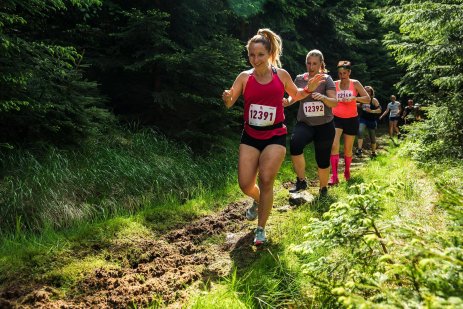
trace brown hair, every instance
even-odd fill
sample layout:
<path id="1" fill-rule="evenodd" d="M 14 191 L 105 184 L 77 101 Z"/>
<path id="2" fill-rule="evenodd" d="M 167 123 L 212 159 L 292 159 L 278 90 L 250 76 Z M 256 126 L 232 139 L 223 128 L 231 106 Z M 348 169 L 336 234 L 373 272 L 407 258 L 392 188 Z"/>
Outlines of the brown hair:
<path id="1" fill-rule="evenodd" d="M 321 70 L 323 73 L 327 73 L 328 71 L 326 68 L 324 60 L 324 57 L 321 51 L 316 49 L 309 51 L 306 57 L 306 61 L 307 63 L 307 59 L 311 56 L 316 56 L 320 58 L 321 64 Z"/>
<path id="2" fill-rule="evenodd" d="M 365 86 L 364 89 L 368 91 L 369 90 L 371 90 L 372 96 L 371 94 L 371 98 L 372 100 L 375 96 L 375 92 L 372 86 Z"/>
<path id="3" fill-rule="evenodd" d="M 275 33 L 271 30 L 267 28 L 257 30 L 257 34 L 252 37 L 247 43 L 246 47 L 249 52 L 249 47 L 251 43 L 262 43 L 270 55 L 270 63 L 274 66 L 280 68 L 281 66 L 280 57 L 282 53 L 282 41 L 280 37 Z"/>

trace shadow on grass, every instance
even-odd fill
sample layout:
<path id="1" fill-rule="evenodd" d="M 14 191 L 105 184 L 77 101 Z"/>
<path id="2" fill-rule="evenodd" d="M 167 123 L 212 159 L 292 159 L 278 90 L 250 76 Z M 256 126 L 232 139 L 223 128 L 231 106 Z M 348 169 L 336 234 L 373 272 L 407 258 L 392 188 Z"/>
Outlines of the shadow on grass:
<path id="1" fill-rule="evenodd" d="M 243 270 L 245 270 L 250 267 L 250 266 L 258 257 L 256 248 L 253 245 L 254 231 L 250 231 L 240 238 L 236 243 L 234 247 L 230 252 L 230 256 L 239 274 Z"/>
<path id="2" fill-rule="evenodd" d="M 234 249 L 229 253 L 234 263 L 235 271 L 231 276 L 237 276 L 233 288 L 238 294 L 244 303 L 252 303 L 254 308 L 303 308 L 307 303 L 308 299 L 305 299 L 301 292 L 300 281 L 296 279 L 297 275 L 287 264 L 286 259 L 280 259 L 284 254 L 285 248 L 281 244 L 272 242 L 271 237 L 266 244 L 258 248 L 252 245 L 254 234 L 252 231 L 242 237 L 237 243 Z"/>

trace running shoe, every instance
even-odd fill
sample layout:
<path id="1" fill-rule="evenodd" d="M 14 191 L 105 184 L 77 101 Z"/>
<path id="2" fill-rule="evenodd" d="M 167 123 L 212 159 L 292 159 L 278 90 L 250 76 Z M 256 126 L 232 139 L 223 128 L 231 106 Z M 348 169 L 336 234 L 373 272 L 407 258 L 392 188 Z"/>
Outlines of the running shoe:
<path id="1" fill-rule="evenodd" d="M 266 241 L 265 231 L 264 228 L 260 227 L 257 227 L 255 231 L 254 245 L 257 246 L 263 245 Z"/>
<path id="2" fill-rule="evenodd" d="M 377 156 L 376 152 L 372 152 L 371 155 L 371 157 L 376 158 L 374 157 L 378 157 Z"/>
<path id="3" fill-rule="evenodd" d="M 257 202 L 255 201 L 254 201 L 251 207 L 249 207 L 246 211 L 245 215 L 247 220 L 252 221 L 256 219 L 258 215 L 258 206 L 259 206 Z"/>
<path id="4" fill-rule="evenodd" d="M 359 148 L 360 149 L 357 149 L 355 154 L 358 156 L 362 156 L 363 152 L 363 150 Z"/>
<path id="5" fill-rule="evenodd" d="M 288 191 L 291 193 L 295 193 L 306 189 L 308 185 L 306 179 L 301 180 L 298 178 L 297 177 L 295 187 L 292 188 Z"/>
<path id="6" fill-rule="evenodd" d="M 320 188 L 319 191 L 319 197 L 326 197 L 328 195 L 328 191 L 327 187 L 322 187 L 324 188 Z"/>

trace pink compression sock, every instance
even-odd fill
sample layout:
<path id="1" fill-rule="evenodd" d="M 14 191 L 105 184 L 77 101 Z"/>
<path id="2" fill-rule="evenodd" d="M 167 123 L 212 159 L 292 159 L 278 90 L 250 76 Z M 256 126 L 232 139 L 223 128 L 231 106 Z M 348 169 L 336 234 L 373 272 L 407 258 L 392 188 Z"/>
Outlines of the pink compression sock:
<path id="1" fill-rule="evenodd" d="M 339 182 L 338 179 L 338 170 L 339 154 L 335 154 L 337 155 L 332 155 L 330 156 L 330 160 L 332 172 L 332 176 L 330 182 L 330 184 L 335 184 Z"/>
<path id="2" fill-rule="evenodd" d="M 350 178 L 350 168 L 352 160 L 352 155 L 351 157 L 345 156 L 344 155 L 345 163 L 345 168 L 344 175 L 346 180 L 349 180 Z"/>

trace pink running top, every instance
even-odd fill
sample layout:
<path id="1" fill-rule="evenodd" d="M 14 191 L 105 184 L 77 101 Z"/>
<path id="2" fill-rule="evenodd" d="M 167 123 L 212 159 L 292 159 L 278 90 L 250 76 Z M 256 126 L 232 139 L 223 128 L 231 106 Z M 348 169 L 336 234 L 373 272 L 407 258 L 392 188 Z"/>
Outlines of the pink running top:
<path id="1" fill-rule="evenodd" d="M 273 74 L 272 80 L 266 84 L 260 84 L 255 78 L 253 71 L 249 76 L 244 93 L 244 120 L 245 124 L 244 129 L 248 135 L 256 139 L 262 140 L 271 138 L 274 136 L 279 136 L 287 134 L 287 129 L 283 122 L 285 118 L 282 102 L 285 90 L 283 84 L 279 78 L 276 69 L 272 68 Z"/>
<path id="2" fill-rule="evenodd" d="M 340 90 L 340 80 L 335 81 L 336 89 L 336 96 L 338 101 L 338 105 L 332 109 L 334 116 L 341 118 L 348 118 L 357 117 L 358 114 L 357 111 L 356 99 L 346 102 L 341 102 L 342 98 L 353 97 L 357 97 L 357 92 L 354 85 L 354 81 L 350 80 L 349 87 L 347 90 Z"/>

